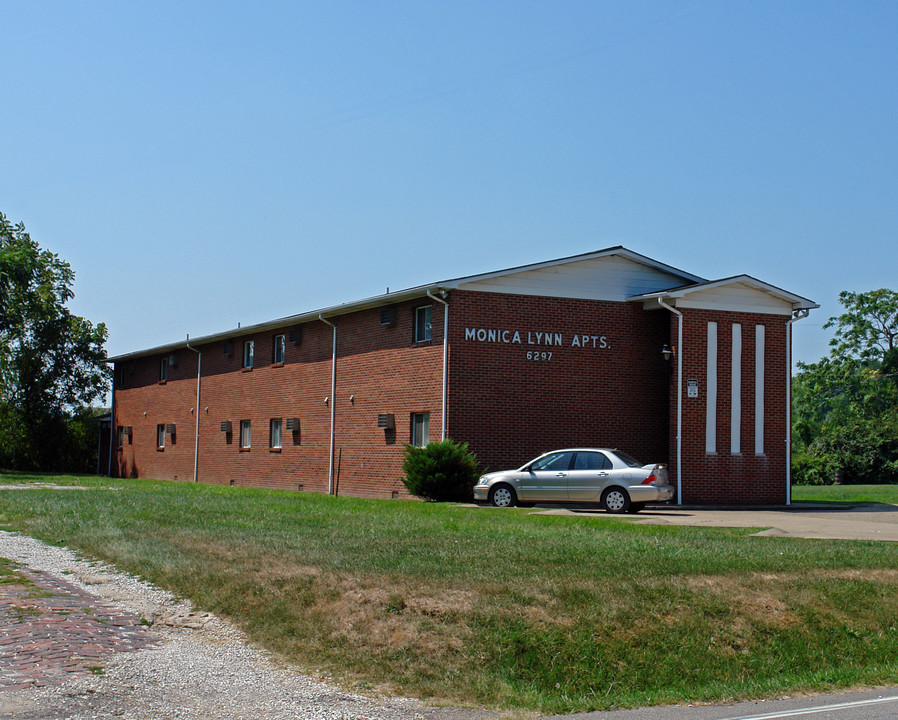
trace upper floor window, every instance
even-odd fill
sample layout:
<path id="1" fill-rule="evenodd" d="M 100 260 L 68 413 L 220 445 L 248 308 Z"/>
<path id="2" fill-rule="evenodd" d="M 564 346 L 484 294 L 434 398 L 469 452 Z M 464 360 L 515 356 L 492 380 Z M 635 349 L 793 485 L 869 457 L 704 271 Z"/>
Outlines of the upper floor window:
<path id="1" fill-rule="evenodd" d="M 254 341 L 249 340 L 244 342 L 243 347 L 243 368 L 252 368 L 254 363 Z"/>
<path id="2" fill-rule="evenodd" d="M 273 359 L 273 363 L 278 364 L 283 364 L 285 361 L 286 335 L 276 335 L 274 338 Z"/>
<path id="3" fill-rule="evenodd" d="M 163 382 L 167 381 L 168 365 L 168 357 L 163 357 L 160 361 L 160 366 L 159 381 Z"/>
<path id="4" fill-rule="evenodd" d="M 416 308 L 415 313 L 415 342 L 422 342 L 431 340 L 432 316 L 432 306 L 429 305 Z"/>

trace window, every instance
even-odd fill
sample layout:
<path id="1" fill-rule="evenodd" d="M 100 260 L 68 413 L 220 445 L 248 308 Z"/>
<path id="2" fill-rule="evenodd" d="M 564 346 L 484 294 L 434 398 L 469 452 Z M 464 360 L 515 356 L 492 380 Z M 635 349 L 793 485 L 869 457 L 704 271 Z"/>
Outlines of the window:
<path id="1" fill-rule="evenodd" d="M 415 309 L 415 342 L 423 342 L 431 340 L 432 316 L 432 306 L 423 306 Z"/>
<path id="2" fill-rule="evenodd" d="M 282 419 L 270 419 L 270 447 L 273 449 L 280 449 L 282 446 Z"/>
<path id="3" fill-rule="evenodd" d="M 157 448 L 161 449 L 165 447 L 165 432 L 166 428 L 165 424 L 157 424 L 157 431 L 156 435 L 157 439 Z"/>
<path id="4" fill-rule="evenodd" d="M 160 367 L 159 382 L 167 382 L 168 362 L 168 357 L 162 357 L 160 363 Z"/>
<path id="5" fill-rule="evenodd" d="M 251 421 L 247 420 L 242 420 L 240 423 L 240 447 L 243 449 L 247 449 L 251 447 Z"/>
<path id="6" fill-rule="evenodd" d="M 285 335 L 276 335 L 274 338 L 273 363 L 278 364 L 283 364 L 285 360 L 285 355 L 286 339 Z"/>
<path id="7" fill-rule="evenodd" d="M 573 470 L 612 470 L 612 463 L 604 454 L 595 452 L 578 452 L 575 459 Z"/>
<path id="8" fill-rule="evenodd" d="M 414 413 L 411 418 L 411 445 L 421 447 L 427 446 L 429 439 L 429 413 Z"/>
<path id="9" fill-rule="evenodd" d="M 244 342 L 243 349 L 243 368 L 252 368 L 254 363 L 254 341 L 250 340 Z"/>
<path id="10" fill-rule="evenodd" d="M 529 469 L 532 471 L 569 471 L 574 452 L 562 452 L 551 454 L 536 460 L 531 464 Z"/>
<path id="11" fill-rule="evenodd" d="M 119 449 L 123 447 L 124 431 L 124 426 L 117 426 L 117 436 L 116 445 Z"/>

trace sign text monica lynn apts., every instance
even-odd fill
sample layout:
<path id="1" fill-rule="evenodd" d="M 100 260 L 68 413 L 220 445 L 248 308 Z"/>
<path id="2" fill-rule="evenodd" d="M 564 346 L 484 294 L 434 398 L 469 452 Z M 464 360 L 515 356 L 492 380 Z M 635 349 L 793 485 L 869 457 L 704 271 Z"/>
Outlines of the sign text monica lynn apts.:
<path id="1" fill-rule="evenodd" d="M 536 346 L 569 347 L 608 349 L 612 346 L 607 336 L 588 333 L 575 333 L 569 336 L 564 333 L 549 331 L 529 331 L 487 328 L 471 328 L 465 327 L 465 341 L 513 344 Z"/>

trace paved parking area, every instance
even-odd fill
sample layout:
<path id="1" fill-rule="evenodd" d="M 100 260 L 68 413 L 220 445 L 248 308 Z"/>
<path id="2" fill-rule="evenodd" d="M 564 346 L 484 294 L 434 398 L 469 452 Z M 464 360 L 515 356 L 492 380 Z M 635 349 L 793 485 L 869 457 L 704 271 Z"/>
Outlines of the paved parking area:
<path id="1" fill-rule="evenodd" d="M 833 506 L 796 504 L 787 508 L 731 509 L 712 509 L 669 506 L 648 508 L 636 515 L 617 516 L 642 524 L 657 525 L 687 525 L 705 527 L 726 527 L 759 528 L 756 536 L 798 537 L 824 539 L 872 540 L 898 542 L 898 506 L 882 504 L 860 504 L 856 506 Z M 565 508 L 535 509 L 535 511 L 550 514 L 605 514 L 601 509 Z"/>

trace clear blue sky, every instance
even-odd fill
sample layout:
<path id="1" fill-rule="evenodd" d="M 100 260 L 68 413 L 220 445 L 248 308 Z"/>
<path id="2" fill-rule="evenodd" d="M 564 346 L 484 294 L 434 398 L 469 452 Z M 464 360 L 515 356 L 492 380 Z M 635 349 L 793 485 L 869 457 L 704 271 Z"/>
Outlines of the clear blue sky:
<path id="1" fill-rule="evenodd" d="M 617 244 L 710 279 L 746 273 L 815 301 L 823 307 L 795 326 L 795 357 L 814 362 L 828 351 L 824 320 L 838 312 L 838 291 L 898 287 L 898 2 L 609 2 L 452 0 L 448 2 L 47 2 L 33 0 L 0 5 L 0 159 L 0 210 L 73 265 L 77 275 L 73 312 L 109 326 L 108 351 L 117 354 L 267 320 L 424 283 L 582 253 Z"/>

